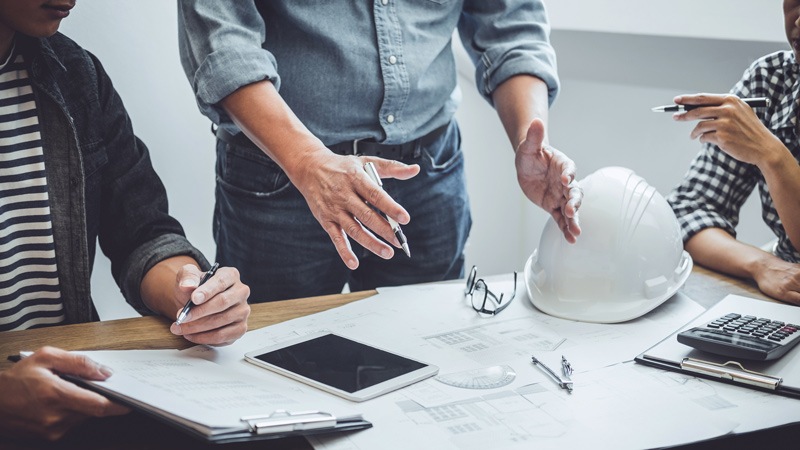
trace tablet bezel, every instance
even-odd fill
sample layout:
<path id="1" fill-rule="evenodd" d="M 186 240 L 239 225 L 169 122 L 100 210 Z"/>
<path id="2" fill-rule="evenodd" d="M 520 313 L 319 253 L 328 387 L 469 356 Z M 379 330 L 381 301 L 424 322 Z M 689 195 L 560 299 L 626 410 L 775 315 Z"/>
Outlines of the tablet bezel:
<path id="1" fill-rule="evenodd" d="M 295 338 L 249 352 L 245 354 L 245 360 L 250 363 L 280 374 L 322 390 L 355 402 L 362 402 L 407 386 L 435 375 L 438 373 L 438 367 L 419 360 L 401 354 L 332 332 L 318 332 Z M 402 375 L 354 392 L 348 392 L 277 366 L 258 359 L 257 356 L 289 347 L 304 342 L 322 337 L 327 335 L 334 335 L 353 342 L 423 364 L 423 367 Z"/>

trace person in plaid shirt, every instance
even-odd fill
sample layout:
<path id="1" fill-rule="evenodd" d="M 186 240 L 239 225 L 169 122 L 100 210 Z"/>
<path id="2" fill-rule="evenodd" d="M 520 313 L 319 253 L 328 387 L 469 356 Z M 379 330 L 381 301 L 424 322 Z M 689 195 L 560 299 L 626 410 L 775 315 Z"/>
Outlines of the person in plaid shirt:
<path id="1" fill-rule="evenodd" d="M 800 54 L 800 0 L 784 0 L 785 31 L 792 51 L 781 51 L 764 56 L 751 64 L 729 95 L 684 95 L 674 98 L 675 104 L 704 106 L 673 116 L 676 121 L 699 121 L 690 136 L 705 144 L 693 161 L 682 183 L 667 197 L 682 227 L 685 248 L 699 264 L 730 275 L 754 280 L 763 293 L 780 300 L 800 305 L 800 201 L 800 143 L 798 139 L 798 119 L 800 95 L 800 75 L 797 61 Z M 757 185 L 759 190 L 763 219 L 777 237 L 777 242 L 771 252 L 748 245 L 735 238 L 741 205 Z M 767 97 L 771 104 L 767 107 L 754 110 L 740 99 L 746 97 Z"/>

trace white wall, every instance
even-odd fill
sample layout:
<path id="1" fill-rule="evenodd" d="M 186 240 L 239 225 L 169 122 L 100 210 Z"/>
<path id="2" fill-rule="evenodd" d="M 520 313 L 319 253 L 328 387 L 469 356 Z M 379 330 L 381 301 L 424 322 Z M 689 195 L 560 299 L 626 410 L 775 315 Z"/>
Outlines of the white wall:
<path id="1" fill-rule="evenodd" d="M 210 259 L 214 259 L 215 249 L 211 229 L 214 189 L 214 139 L 209 130 L 209 121 L 199 113 L 189 84 L 180 66 L 177 41 L 177 8 L 175 2 L 159 0 L 138 0 L 131 2 L 116 0 L 81 0 L 62 24 L 61 31 L 98 57 L 109 74 L 131 117 L 136 134 L 148 145 L 154 166 L 166 185 L 171 213 L 182 223 L 189 239 Z M 99 253 L 92 279 L 93 297 L 101 317 L 105 319 L 126 317 L 137 314 L 124 301 L 110 274 L 110 263 Z"/>
<path id="2" fill-rule="evenodd" d="M 649 113 L 650 106 L 668 103 L 674 95 L 687 92 L 726 92 L 753 59 L 775 49 L 784 48 L 780 1 L 748 0 L 552 0 L 548 4 L 554 29 L 552 39 L 557 51 L 563 90 L 551 112 L 550 141 L 577 162 L 580 178 L 603 166 L 618 165 L 632 168 L 664 194 L 679 181 L 699 145 L 688 139 L 690 125 L 674 123 L 667 114 Z M 168 188 L 171 212 L 183 223 L 189 237 L 210 259 L 215 255 L 211 230 L 214 178 L 214 140 L 208 130 L 209 123 L 198 111 L 178 59 L 175 3 L 158 0 L 119 1 L 81 0 L 62 26 L 62 31 L 102 59 L 127 107 L 138 135 L 148 144 L 156 168 Z M 547 214 L 527 203 L 516 184 L 511 147 L 493 111 L 474 91 L 471 68 L 462 66 L 459 73 L 465 99 L 457 115 L 462 127 L 474 224 L 467 251 L 467 265 L 478 264 L 483 275 L 520 271 L 528 255 L 536 248 Z M 93 278 L 94 300 L 103 319 L 132 316 L 111 279 L 107 260 L 99 255 Z M 749 202 L 741 226 L 741 237 L 749 242 L 762 243 L 771 236 L 760 222 L 757 205 Z"/>
<path id="3" fill-rule="evenodd" d="M 688 139 L 692 125 L 674 123 L 669 114 L 650 113 L 651 106 L 668 104 L 676 94 L 700 92 L 727 92 L 754 59 L 770 52 L 789 48 L 784 37 L 781 1 L 745 0 L 605 0 L 556 0 L 547 3 L 554 29 L 551 38 L 557 53 L 562 90 L 550 113 L 550 143 L 566 153 L 577 163 L 579 179 L 602 167 L 616 165 L 631 168 L 665 195 L 679 182 L 700 145 Z M 459 76 L 465 99 L 457 115 L 462 126 L 474 220 L 473 231 L 468 248 L 467 265 L 477 264 L 485 274 L 505 273 L 523 268 L 525 261 L 537 246 L 548 215 L 525 200 L 515 183 L 511 150 L 502 127 L 490 108 L 474 91 L 472 69 L 461 52 Z M 741 222 L 738 228 L 739 238 L 750 243 L 761 245 L 774 237 L 760 219 L 760 204 L 752 195 L 743 208 Z M 678 37 L 677 30 L 689 37 Z"/>

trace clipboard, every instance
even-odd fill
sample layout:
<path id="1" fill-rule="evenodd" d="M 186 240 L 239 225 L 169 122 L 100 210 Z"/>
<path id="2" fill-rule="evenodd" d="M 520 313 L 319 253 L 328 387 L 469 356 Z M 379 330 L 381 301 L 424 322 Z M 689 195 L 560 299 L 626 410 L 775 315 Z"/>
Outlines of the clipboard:
<path id="1" fill-rule="evenodd" d="M 363 419 L 360 414 L 341 417 L 322 411 L 311 410 L 305 411 L 293 411 L 278 409 L 268 414 L 245 416 L 240 417 L 241 427 L 225 429 L 223 432 L 211 433 L 159 409 L 145 405 L 115 391 L 106 389 L 92 382 L 71 375 L 61 375 L 61 377 L 77 385 L 101 394 L 113 400 L 187 434 L 196 439 L 207 443 L 218 444 L 267 440 L 299 436 L 305 436 L 338 432 L 352 431 L 371 428 L 373 423 Z"/>
<path id="2" fill-rule="evenodd" d="M 116 401 L 205 443 L 220 444 L 350 431 L 370 428 L 372 424 L 347 406 L 327 401 L 315 395 L 286 390 L 283 386 L 259 377 L 255 378 L 229 370 L 212 362 L 184 355 L 172 350 L 111 350 L 78 352 L 112 368 L 115 373 L 106 381 L 93 381 L 70 375 L 59 375 L 64 379 Z M 183 393 L 177 386 L 189 391 Z"/>
<path id="3" fill-rule="evenodd" d="M 771 361 L 735 361 L 727 357 L 704 352 L 677 342 L 677 334 L 687 329 L 707 323 L 728 313 L 734 312 L 781 320 L 800 321 L 800 307 L 776 303 L 731 294 L 717 304 L 680 329 L 635 358 L 637 363 L 668 370 L 789 397 L 800 398 L 800 344 L 777 360 Z"/>

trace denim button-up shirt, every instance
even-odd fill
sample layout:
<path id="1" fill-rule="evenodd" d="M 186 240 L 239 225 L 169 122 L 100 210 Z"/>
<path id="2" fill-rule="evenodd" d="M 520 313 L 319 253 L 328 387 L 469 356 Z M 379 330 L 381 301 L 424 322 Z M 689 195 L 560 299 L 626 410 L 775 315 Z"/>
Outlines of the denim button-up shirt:
<path id="1" fill-rule="evenodd" d="M 237 89 L 258 81 L 269 80 L 278 88 L 282 97 L 311 132 L 328 145 L 351 140 L 370 138 L 390 144 L 406 142 L 426 134 L 450 121 L 460 100 L 451 40 L 456 27 L 475 65 L 478 90 L 489 102 L 496 86 L 514 75 L 527 74 L 540 78 L 549 86 L 549 101 L 554 101 L 558 88 L 554 50 L 550 46 L 547 16 L 541 0 L 474 0 L 262 1 L 180 0 L 178 8 L 181 62 L 194 90 L 200 110 L 214 122 L 233 134 L 239 133 L 218 103 Z"/>

